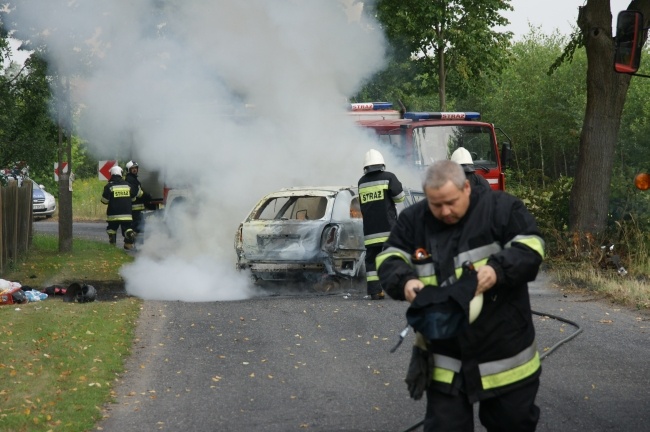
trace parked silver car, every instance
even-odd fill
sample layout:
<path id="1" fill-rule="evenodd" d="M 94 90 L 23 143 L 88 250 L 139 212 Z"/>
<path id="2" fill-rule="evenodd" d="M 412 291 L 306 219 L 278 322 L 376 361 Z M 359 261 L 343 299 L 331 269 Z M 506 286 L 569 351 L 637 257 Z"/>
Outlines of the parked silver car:
<path id="1" fill-rule="evenodd" d="M 249 270 L 254 282 L 303 282 L 320 291 L 327 291 L 339 286 L 342 280 L 362 282 L 365 278 L 363 228 L 357 188 L 353 186 L 329 186 L 325 187 L 308 187 L 286 188 L 263 197 L 239 226 L 235 240 L 235 248 L 237 255 L 237 269 Z"/>
<path id="2" fill-rule="evenodd" d="M 44 186 L 32 180 L 33 186 L 32 196 L 33 202 L 33 218 L 51 218 L 56 210 L 56 201 L 54 196 L 45 190 Z"/>

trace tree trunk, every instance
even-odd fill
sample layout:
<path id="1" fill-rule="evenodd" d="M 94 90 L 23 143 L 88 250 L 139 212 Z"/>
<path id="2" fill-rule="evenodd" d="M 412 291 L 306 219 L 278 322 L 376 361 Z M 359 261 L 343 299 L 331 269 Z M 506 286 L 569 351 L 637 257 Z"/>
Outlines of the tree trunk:
<path id="1" fill-rule="evenodd" d="M 542 135 L 540 131 L 539 136 L 540 157 L 541 165 L 541 174 L 542 186 L 545 190 L 545 172 L 544 157 L 544 153 Z"/>
<path id="2" fill-rule="evenodd" d="M 73 248 L 73 229 L 72 206 L 72 193 L 70 189 L 70 176 L 73 172 L 71 147 L 72 145 L 72 120 L 71 115 L 69 78 L 65 84 L 64 90 L 60 92 L 65 98 L 57 104 L 59 131 L 59 152 L 59 167 L 62 167 L 62 162 L 68 162 L 68 169 L 66 173 L 60 172 L 58 185 L 59 195 L 59 252 L 71 252 Z M 68 127 L 67 134 L 65 134 L 64 124 Z"/>
<path id="3" fill-rule="evenodd" d="M 617 74 L 613 68 L 614 40 L 611 32 L 612 20 L 609 0 L 588 0 L 587 5 L 579 10 L 578 24 L 584 37 L 588 63 L 587 70 L 587 102 L 580 142 L 575 181 L 571 192 L 570 211 L 570 227 L 573 232 L 594 233 L 602 232 L 606 225 L 614 153 L 620 125 L 621 116 L 630 79 L 628 75 Z"/>
<path id="4" fill-rule="evenodd" d="M 437 57 L 438 55 L 438 64 L 439 86 L 439 97 L 440 111 L 443 112 L 446 110 L 446 77 L 445 58 L 444 45 L 438 45 Z"/>

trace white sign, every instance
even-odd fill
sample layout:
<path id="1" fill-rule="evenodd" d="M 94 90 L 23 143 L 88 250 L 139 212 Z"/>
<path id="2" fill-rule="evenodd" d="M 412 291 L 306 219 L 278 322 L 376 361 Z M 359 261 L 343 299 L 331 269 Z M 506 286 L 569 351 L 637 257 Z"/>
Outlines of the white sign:
<path id="1" fill-rule="evenodd" d="M 54 178 L 57 183 L 59 179 L 59 175 L 58 162 L 55 162 L 54 165 Z M 67 162 L 63 162 L 63 173 L 67 173 L 68 171 L 68 164 Z"/>
<path id="2" fill-rule="evenodd" d="M 103 161 L 99 161 L 98 166 L 98 176 L 100 180 L 109 181 L 111 176 L 110 174 L 110 170 L 113 166 L 118 165 L 118 160 L 105 160 Z"/>

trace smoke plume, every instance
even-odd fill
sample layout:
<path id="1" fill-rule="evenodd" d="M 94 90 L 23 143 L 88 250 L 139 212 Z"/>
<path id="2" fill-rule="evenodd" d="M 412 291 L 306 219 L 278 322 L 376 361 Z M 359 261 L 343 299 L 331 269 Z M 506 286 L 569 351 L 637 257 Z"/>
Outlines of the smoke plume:
<path id="1" fill-rule="evenodd" d="M 233 241 L 237 227 L 260 197 L 279 188 L 304 185 L 355 185 L 362 173 L 363 154 L 377 145 L 366 132 L 357 129 L 346 115 L 346 101 L 384 64 L 384 38 L 376 22 L 363 14 L 361 2 L 322 0 L 221 0 L 208 2 L 200 0 L 34 0 L 19 2 L 7 15 L 22 28 L 31 29 L 31 43 L 47 45 L 47 59 L 55 73 L 72 78 L 74 103 L 78 110 L 77 131 L 88 143 L 97 159 L 114 159 L 126 154 L 136 159 L 143 170 L 160 172 L 168 185 L 190 189 L 200 202 L 192 215 L 166 226 L 153 221 L 147 227 L 147 240 L 134 262 L 121 270 L 129 292 L 145 299 L 204 301 L 239 299 L 254 295 L 245 274 L 236 273 Z M 390 171 L 401 174 L 386 154 Z"/>

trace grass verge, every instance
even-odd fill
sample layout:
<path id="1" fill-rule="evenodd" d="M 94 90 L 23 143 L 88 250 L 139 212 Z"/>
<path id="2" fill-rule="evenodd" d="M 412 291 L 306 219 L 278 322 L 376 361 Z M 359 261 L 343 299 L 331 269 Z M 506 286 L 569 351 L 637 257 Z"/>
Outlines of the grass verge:
<path id="1" fill-rule="evenodd" d="M 641 311 L 650 311 L 650 290 L 648 286 L 648 276 L 638 274 L 629 274 L 625 276 L 619 276 L 615 270 L 595 268 L 589 263 L 564 263 L 555 261 L 549 266 L 548 270 L 558 285 L 562 286 L 564 290 L 594 295 L 600 298 L 604 298 L 616 304 Z"/>
<path id="2" fill-rule="evenodd" d="M 103 243 L 75 239 L 72 253 L 59 254 L 57 237 L 45 235 L 35 235 L 32 248 L 24 259 L 12 267 L 2 278 L 40 289 L 51 284 L 67 285 L 72 281 L 92 284 L 98 290 L 98 301 L 90 303 L 65 303 L 57 295 L 40 302 L 0 306 L 0 401 L 0 431 L 81 431 L 91 429 L 100 418 L 102 405 L 111 400 L 111 387 L 117 374 L 123 371 L 123 364 L 130 350 L 142 301 L 125 295 L 118 268 L 133 259 L 121 250 Z"/>

